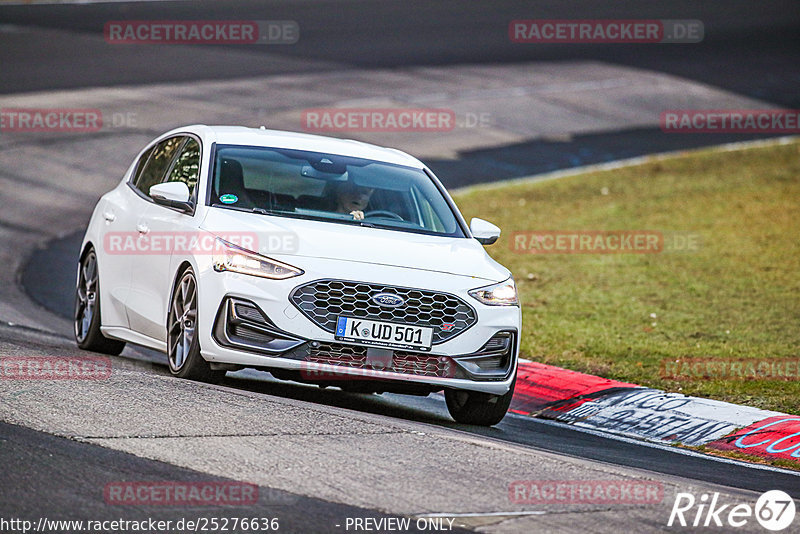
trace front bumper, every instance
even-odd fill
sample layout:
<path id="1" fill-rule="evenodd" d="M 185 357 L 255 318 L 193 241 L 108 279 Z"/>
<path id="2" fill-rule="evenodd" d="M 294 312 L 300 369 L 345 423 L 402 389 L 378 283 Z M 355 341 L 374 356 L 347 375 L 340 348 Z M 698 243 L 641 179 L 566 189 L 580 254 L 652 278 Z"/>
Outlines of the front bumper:
<path id="1" fill-rule="evenodd" d="M 332 333 L 322 328 L 289 302 L 289 297 L 297 288 L 322 278 L 311 273 L 284 281 L 263 280 L 234 273 L 217 273 L 202 269 L 200 284 L 201 315 L 200 320 L 202 356 L 218 368 L 250 367 L 270 371 L 289 371 L 302 381 L 339 385 L 355 381 L 388 382 L 424 387 L 434 390 L 446 388 L 471 390 L 500 395 L 508 391 L 512 383 L 518 355 L 520 312 L 518 307 L 485 306 L 468 296 L 468 291 L 485 284 L 485 280 L 435 273 L 426 273 L 426 286 L 440 288 L 470 303 L 476 314 L 476 321 L 457 335 L 434 344 L 428 352 L 370 347 L 356 343 L 337 341 Z M 414 287 L 412 279 L 402 280 L 408 269 L 381 266 L 373 276 L 398 281 L 408 287 Z"/>

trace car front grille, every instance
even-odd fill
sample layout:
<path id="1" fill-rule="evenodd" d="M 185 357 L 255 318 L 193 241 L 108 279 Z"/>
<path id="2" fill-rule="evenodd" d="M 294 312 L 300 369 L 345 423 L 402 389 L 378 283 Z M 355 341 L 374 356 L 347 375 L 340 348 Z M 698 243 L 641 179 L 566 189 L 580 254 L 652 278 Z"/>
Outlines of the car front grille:
<path id="1" fill-rule="evenodd" d="M 309 349 L 308 361 L 333 365 L 337 365 L 360 368 L 366 368 L 366 347 L 333 343 L 319 343 L 317 347 L 312 345 Z"/>
<path id="2" fill-rule="evenodd" d="M 368 371 L 382 371 L 433 377 L 450 378 L 455 377 L 456 367 L 451 358 L 444 356 L 394 351 L 389 365 L 374 365 L 369 360 L 367 347 L 334 343 L 317 343 L 316 346 L 310 346 L 307 361 L 317 363 L 353 368 Z"/>
<path id="3" fill-rule="evenodd" d="M 456 369 L 452 359 L 448 357 L 402 352 L 395 352 L 393 368 L 394 372 L 428 376 L 434 376 L 446 378 L 451 378 L 455 377 Z"/>
<path id="4" fill-rule="evenodd" d="M 308 318 L 327 332 L 334 333 L 338 317 L 342 316 L 428 327 L 433 327 L 432 344 L 439 344 L 451 339 L 471 327 L 477 320 L 476 312 L 471 306 L 456 296 L 440 292 L 369 283 L 338 280 L 318 280 L 295 288 L 290 297 L 291 302 Z M 377 294 L 388 293 L 402 298 L 405 303 L 394 307 L 381 306 L 372 300 Z"/>

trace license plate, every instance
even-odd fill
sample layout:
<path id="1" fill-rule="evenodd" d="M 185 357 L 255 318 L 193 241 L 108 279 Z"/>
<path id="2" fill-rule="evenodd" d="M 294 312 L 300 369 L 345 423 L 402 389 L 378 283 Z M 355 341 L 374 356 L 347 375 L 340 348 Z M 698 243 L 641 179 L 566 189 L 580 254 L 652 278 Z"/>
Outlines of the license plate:
<path id="1" fill-rule="evenodd" d="M 429 327 L 423 327 L 346 317 L 338 317 L 335 339 L 342 341 L 356 341 L 364 344 L 395 348 L 421 350 L 425 351 L 430 350 L 432 339 L 433 329 Z"/>

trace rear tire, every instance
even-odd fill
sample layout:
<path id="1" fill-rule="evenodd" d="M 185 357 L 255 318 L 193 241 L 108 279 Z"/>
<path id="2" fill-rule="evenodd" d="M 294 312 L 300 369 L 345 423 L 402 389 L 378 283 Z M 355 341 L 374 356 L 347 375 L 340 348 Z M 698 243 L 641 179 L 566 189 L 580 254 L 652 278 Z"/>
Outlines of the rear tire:
<path id="1" fill-rule="evenodd" d="M 174 376 L 181 378 L 198 381 L 216 383 L 222 380 L 227 371 L 216 371 L 211 369 L 209 363 L 202 358 L 196 329 L 197 321 L 197 283 L 191 267 L 187 267 L 182 273 L 174 289 L 167 324 L 167 345 L 169 369 Z"/>
<path id="2" fill-rule="evenodd" d="M 125 347 L 125 342 L 107 338 L 100 332 L 101 322 L 99 276 L 96 253 L 91 247 L 83 257 L 79 265 L 79 269 L 73 318 L 75 339 L 79 348 L 110 355 L 119 355 Z"/>
<path id="3" fill-rule="evenodd" d="M 449 389 L 445 390 L 445 398 L 449 413 L 454 420 L 459 423 L 486 426 L 491 426 L 497 424 L 503 419 L 507 412 L 513 397 L 515 383 L 515 379 L 509 391 L 503 395 L 495 395 L 479 392 Z"/>

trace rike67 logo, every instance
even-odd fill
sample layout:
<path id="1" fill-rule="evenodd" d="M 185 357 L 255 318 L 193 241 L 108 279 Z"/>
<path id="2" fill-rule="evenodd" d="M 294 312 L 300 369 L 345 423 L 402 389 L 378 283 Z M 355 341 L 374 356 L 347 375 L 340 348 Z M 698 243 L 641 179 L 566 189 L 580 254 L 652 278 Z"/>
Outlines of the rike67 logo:
<path id="1" fill-rule="evenodd" d="M 754 507 L 746 503 L 731 503 L 723 504 L 719 502 L 719 493 L 703 494 L 697 499 L 692 493 L 677 493 L 667 526 L 696 527 L 724 527 L 726 532 L 731 528 L 740 528 L 753 525 L 753 519 L 765 529 L 772 531 L 781 531 L 792 525 L 796 512 L 795 501 L 786 493 L 779 490 L 770 490 L 759 496 Z"/>

